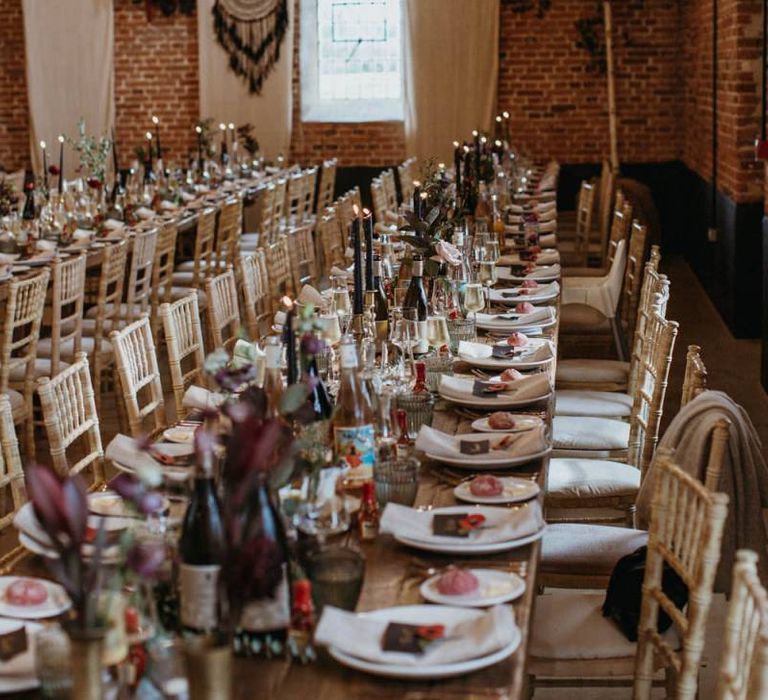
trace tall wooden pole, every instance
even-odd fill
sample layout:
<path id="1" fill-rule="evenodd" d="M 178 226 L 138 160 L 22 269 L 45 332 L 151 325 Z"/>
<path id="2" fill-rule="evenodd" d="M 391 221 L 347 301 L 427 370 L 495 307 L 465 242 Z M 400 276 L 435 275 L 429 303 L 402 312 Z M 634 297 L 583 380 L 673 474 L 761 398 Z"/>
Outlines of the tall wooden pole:
<path id="1" fill-rule="evenodd" d="M 605 35 L 607 85 L 609 128 L 610 148 L 610 160 L 613 172 L 618 174 L 619 166 L 617 135 L 616 100 L 615 95 L 613 50 L 612 33 L 612 13 L 611 2 L 608 0 L 603 1 Z"/>

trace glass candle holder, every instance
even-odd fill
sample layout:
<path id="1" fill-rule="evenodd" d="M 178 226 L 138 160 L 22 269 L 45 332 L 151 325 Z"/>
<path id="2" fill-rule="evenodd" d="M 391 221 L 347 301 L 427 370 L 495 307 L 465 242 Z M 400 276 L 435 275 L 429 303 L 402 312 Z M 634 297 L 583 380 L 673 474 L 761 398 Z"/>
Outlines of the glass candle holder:
<path id="1" fill-rule="evenodd" d="M 397 395 L 396 400 L 396 407 L 405 410 L 406 414 L 406 421 L 409 441 L 415 439 L 422 425 L 431 425 L 433 414 L 435 400 L 431 393 L 426 392 L 414 393 L 410 392 Z"/>
<path id="2" fill-rule="evenodd" d="M 374 468 L 374 480 L 376 497 L 380 510 L 388 503 L 395 503 L 410 506 L 414 504 L 417 495 L 420 466 L 420 460 L 411 457 L 378 461 Z"/>

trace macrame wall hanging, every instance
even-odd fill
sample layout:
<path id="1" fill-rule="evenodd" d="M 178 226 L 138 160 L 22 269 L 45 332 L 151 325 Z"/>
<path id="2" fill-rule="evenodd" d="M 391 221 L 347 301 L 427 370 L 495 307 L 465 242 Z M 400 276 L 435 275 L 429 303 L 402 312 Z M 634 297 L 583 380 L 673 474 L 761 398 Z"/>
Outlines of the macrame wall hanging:
<path id="1" fill-rule="evenodd" d="M 260 93 L 264 82 L 279 58 L 280 48 L 288 26 L 288 0 L 216 0 L 213 10 L 214 24 L 217 40 L 228 54 L 230 66 L 235 73 L 243 77 L 251 93 Z"/>

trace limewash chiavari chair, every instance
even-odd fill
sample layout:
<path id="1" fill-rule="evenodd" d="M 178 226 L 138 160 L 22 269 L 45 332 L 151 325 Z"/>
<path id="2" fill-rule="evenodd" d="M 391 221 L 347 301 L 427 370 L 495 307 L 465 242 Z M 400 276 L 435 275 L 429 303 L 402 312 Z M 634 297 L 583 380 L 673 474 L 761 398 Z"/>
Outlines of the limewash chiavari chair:
<path id="1" fill-rule="evenodd" d="M 205 375 L 203 369 L 205 353 L 197 295 L 192 291 L 188 296 L 171 303 L 162 304 L 159 311 L 166 342 L 169 370 L 171 378 L 177 418 L 181 418 L 187 412 L 183 405 L 183 398 L 186 391 L 192 384 L 205 385 Z"/>
<path id="2" fill-rule="evenodd" d="M 313 167 L 306 170 L 304 174 L 304 183 L 299 210 L 298 215 L 298 221 L 300 224 L 311 223 L 314 221 L 314 210 L 315 192 L 317 184 L 318 171 L 318 167 Z"/>
<path id="3" fill-rule="evenodd" d="M 35 361 L 50 272 L 46 269 L 37 275 L 19 280 L 13 280 L 7 283 L 7 296 L 4 307 L 4 315 L 0 327 L 0 393 L 9 395 L 14 425 L 22 425 L 24 429 L 23 441 L 25 456 L 30 461 L 34 459 L 35 449 L 33 418 L 33 395 L 35 378 Z"/>
<path id="4" fill-rule="evenodd" d="M 614 392 L 631 390 L 633 371 L 637 368 L 634 360 L 627 361 L 584 358 L 577 359 L 561 359 L 558 364 L 556 382 L 558 389 L 569 390 L 589 390 Z M 655 295 L 661 292 L 660 281 L 667 278 L 657 272 L 661 257 L 658 246 L 652 246 L 650 258 L 645 267 L 644 283 L 640 290 L 639 309 L 635 330 L 635 347 L 642 341 L 645 323 L 651 311 L 651 302 Z M 664 316 L 666 312 L 666 300 L 661 311 Z M 668 299 L 668 292 L 663 299 Z"/>
<path id="5" fill-rule="evenodd" d="M 150 316 L 153 332 L 157 338 L 158 324 L 158 311 L 161 304 L 171 301 L 172 297 L 175 257 L 178 229 L 176 223 L 170 223 L 162 226 L 158 234 L 152 271 L 151 293 L 150 298 L 152 311 Z"/>
<path id="6" fill-rule="evenodd" d="M 303 204 L 305 185 L 305 174 L 302 170 L 288 177 L 286 192 L 285 203 L 285 223 L 289 226 L 295 225 L 299 221 L 299 217 Z"/>
<path id="7" fill-rule="evenodd" d="M 82 344 L 83 315 L 86 273 L 86 255 L 67 258 L 55 257 L 51 263 L 51 278 L 49 299 L 46 303 L 46 310 L 43 320 L 43 333 L 45 333 L 46 322 L 50 324 L 48 336 L 38 341 L 36 368 L 36 376 L 54 376 L 81 351 Z"/>
<path id="8" fill-rule="evenodd" d="M 206 292 L 208 299 L 208 305 L 206 309 L 206 320 L 211 342 L 213 349 L 224 348 L 231 351 L 238 337 L 238 332 L 241 324 L 238 301 L 238 295 L 234 272 L 230 267 L 226 272 L 206 280 Z"/>
<path id="9" fill-rule="evenodd" d="M 287 177 L 281 177 L 274 181 L 275 189 L 275 199 L 272 216 L 273 217 L 269 227 L 269 241 L 274 241 L 285 226 L 286 222 L 286 209 L 287 191 L 289 179 Z"/>
<path id="10" fill-rule="evenodd" d="M 304 284 L 313 284 L 317 275 L 313 237 L 311 225 L 305 224 L 285 233 L 289 242 L 288 247 L 290 258 L 294 291 L 300 290 Z"/>
<path id="11" fill-rule="evenodd" d="M 384 186 L 380 179 L 374 178 L 371 182 L 371 192 L 373 211 L 376 222 L 382 223 L 386 221 L 387 203 L 386 198 L 386 194 L 384 190 Z"/>
<path id="12" fill-rule="evenodd" d="M 109 335 L 113 347 L 124 409 L 131 435 L 135 438 L 147 433 L 154 435 L 167 426 L 162 385 L 153 336 L 147 315 L 118 331 L 114 331 Z M 151 426 L 148 431 L 145 427 L 148 420 Z"/>
<path id="13" fill-rule="evenodd" d="M 384 190 L 386 201 L 386 209 L 392 212 L 396 212 L 398 207 L 396 186 L 395 181 L 394 169 L 390 168 L 381 173 L 380 177 Z M 358 206 L 361 207 L 361 202 L 357 201 Z"/>
<path id="14" fill-rule="evenodd" d="M 3 509 L 0 513 L 0 534 L 7 530 L 11 532 L 13 518 L 17 512 L 26 501 L 26 491 L 24 485 L 24 476 L 18 442 L 13 423 L 11 405 L 9 397 L 4 394 L 0 394 L 0 492 L 2 496 Z M 26 550 L 20 546 L 16 546 L 0 558 L 0 574 L 6 574 L 8 570 L 13 564 Z"/>
<path id="15" fill-rule="evenodd" d="M 240 239 L 240 248 L 241 252 L 251 252 L 261 246 L 267 245 L 270 241 L 271 235 L 271 231 L 270 227 L 272 223 L 275 203 L 275 195 L 276 189 L 274 184 L 267 184 L 260 188 L 258 193 L 257 204 L 259 211 L 258 219 L 259 223 L 259 229 L 257 232 L 243 233 Z"/>
<path id="16" fill-rule="evenodd" d="M 597 244 L 597 251 L 601 260 L 607 247 L 611 225 L 611 209 L 613 205 L 616 182 L 616 174 L 608 160 L 603 160 L 601 172 L 597 206 L 597 214 L 598 220 L 595 229 L 599 235 L 599 240 Z M 589 253 L 593 253 L 591 244 L 588 249 Z"/>
<path id="17" fill-rule="evenodd" d="M 593 218 L 595 194 L 595 186 L 586 180 L 581 182 L 577 202 L 575 228 L 573 239 L 568 240 L 566 231 L 561 232 L 558 248 L 563 255 L 576 258 L 580 264 L 586 263 L 586 259 Z M 574 266 L 568 265 L 564 274 L 569 275 Z"/>
<path id="18" fill-rule="evenodd" d="M 216 219 L 217 210 L 211 206 L 201 212 L 196 225 L 196 229 L 193 259 L 179 264 L 173 275 L 173 281 L 176 286 L 172 294 L 174 298 L 184 296 L 188 293 L 189 288 L 201 290 L 204 284 L 205 277 L 209 275 L 213 269 L 213 264 L 215 247 Z"/>
<path id="19" fill-rule="evenodd" d="M 77 353 L 76 362 L 52 378 L 41 378 L 36 382 L 53 466 L 59 475 L 64 476 L 80 473 L 90 466 L 93 475 L 92 486 L 99 486 L 105 482 L 102 445 L 98 417 L 88 361 L 86 353 Z M 82 444 L 82 439 L 87 444 L 87 452 L 82 456 L 72 448 L 75 443 Z"/>
<path id="20" fill-rule="evenodd" d="M 323 161 L 320 171 L 318 191 L 315 213 L 319 214 L 324 211 L 333 204 L 337 166 L 337 159 Z"/>
<path id="21" fill-rule="evenodd" d="M 241 280 L 245 326 L 249 336 L 253 340 L 259 339 L 262 335 L 262 330 L 268 327 L 271 314 L 270 292 L 264 250 L 257 250 L 253 254 L 241 257 L 240 268 L 240 276 Z"/>
<path id="22" fill-rule="evenodd" d="M 638 639 L 636 643 L 627 640 L 613 621 L 602 615 L 604 592 L 557 591 L 541 596 L 537 600 L 528 668 L 530 687 L 599 686 L 633 686 L 634 700 L 649 700 L 656 673 L 665 670 L 665 678 L 656 682 L 666 687 L 667 697 L 683 700 L 692 700 L 696 694 L 706 623 L 711 602 L 728 502 L 728 495 L 712 492 L 673 463 L 667 454 L 658 458 L 659 479 L 656 483 L 648 540 Z M 689 599 L 684 611 L 679 610 L 662 590 L 662 571 L 665 561 L 688 585 Z M 676 631 L 659 636 L 657 622 L 660 607 L 669 614 Z"/>
<path id="23" fill-rule="evenodd" d="M 344 244 L 340 231 L 337 213 L 336 209 L 332 207 L 326 210 L 323 215 L 319 218 L 317 226 L 317 236 L 319 243 L 321 258 L 322 270 L 327 273 L 333 265 L 342 267 L 346 265 Z"/>
<path id="24" fill-rule="evenodd" d="M 768 595 L 758 576 L 757 569 L 758 554 L 751 550 L 742 549 L 736 552 L 736 560 L 733 570 L 733 579 L 730 602 L 725 625 L 723 650 L 719 670 L 715 700 L 761 700 L 768 697 Z"/>
<path id="25" fill-rule="evenodd" d="M 401 202 L 408 202 L 412 201 L 414 187 L 413 183 L 416 174 L 414 170 L 416 163 L 416 158 L 411 157 L 398 166 L 398 177 L 400 186 Z"/>
<path id="26" fill-rule="evenodd" d="M 240 237 L 242 232 L 243 210 L 242 196 L 236 195 L 227 200 L 222 206 L 220 210 L 216 234 L 216 242 L 215 251 L 216 265 L 215 272 L 220 272 L 234 265 L 236 257 L 239 253 Z"/>
<path id="27" fill-rule="evenodd" d="M 688 350 L 686 358 L 686 365 L 682 390 L 681 403 L 681 407 L 685 405 L 699 394 L 707 389 L 708 377 L 707 371 L 701 356 L 701 347 L 697 345 L 688 345 Z"/>
<path id="28" fill-rule="evenodd" d="M 270 290 L 272 295 L 272 303 L 273 311 L 280 307 L 280 299 L 286 295 L 292 296 L 294 292 L 292 270 L 291 268 L 288 237 L 284 234 L 280 234 L 275 241 L 265 251 Z"/>

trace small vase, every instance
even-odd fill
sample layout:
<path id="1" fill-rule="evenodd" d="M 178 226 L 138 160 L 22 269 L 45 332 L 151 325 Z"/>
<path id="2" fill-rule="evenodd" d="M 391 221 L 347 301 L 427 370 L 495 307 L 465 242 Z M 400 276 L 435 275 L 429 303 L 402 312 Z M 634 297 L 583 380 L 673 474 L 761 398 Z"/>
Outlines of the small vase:
<path id="1" fill-rule="evenodd" d="M 72 697 L 81 700 L 102 700 L 102 648 L 106 629 L 101 627 L 88 629 L 69 627 L 67 631 L 71 643 L 72 675 L 73 682 L 72 689 Z"/>
<path id="2" fill-rule="evenodd" d="M 189 700 L 229 700 L 232 696 L 231 688 L 232 678 L 232 649 L 230 644 L 225 645 L 200 647 L 188 645 L 185 647 L 184 654 L 186 662 L 189 693 Z"/>

